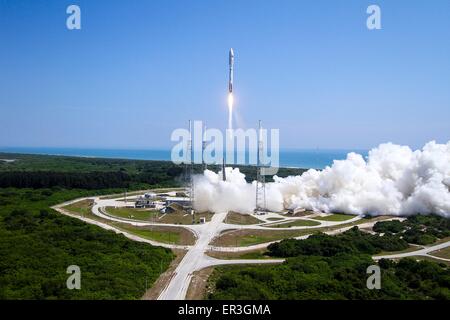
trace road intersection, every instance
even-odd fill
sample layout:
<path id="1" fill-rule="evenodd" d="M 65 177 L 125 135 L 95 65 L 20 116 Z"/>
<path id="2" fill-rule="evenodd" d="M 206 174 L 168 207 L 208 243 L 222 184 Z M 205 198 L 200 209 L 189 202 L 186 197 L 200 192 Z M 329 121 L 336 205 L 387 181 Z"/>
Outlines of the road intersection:
<path id="1" fill-rule="evenodd" d="M 227 212 L 216 213 L 212 216 L 211 221 L 201 224 L 184 225 L 180 224 L 169 224 L 123 218 L 109 214 L 105 208 L 110 207 L 125 207 L 129 205 L 120 198 L 108 199 L 97 197 L 89 197 L 74 200 L 57 205 L 53 208 L 63 214 L 68 215 L 113 231 L 120 233 L 133 240 L 173 249 L 181 249 L 187 251 L 183 258 L 174 271 L 170 280 L 158 296 L 158 300 L 181 300 L 185 299 L 194 272 L 201 270 L 208 267 L 229 264 L 259 264 L 282 263 L 285 259 L 217 259 L 208 255 L 207 251 L 232 252 L 242 252 L 266 248 L 270 244 L 281 240 L 269 242 L 248 246 L 222 247 L 210 245 L 223 231 L 248 229 L 257 230 L 304 230 L 331 227 L 335 229 L 323 232 L 330 234 L 335 234 L 343 232 L 353 227 L 362 217 L 358 216 L 344 221 L 333 221 L 315 220 L 310 217 L 287 217 L 274 213 L 263 216 L 257 216 L 261 223 L 250 225 L 240 225 L 224 223 Z M 94 202 L 91 210 L 92 214 L 107 221 L 125 223 L 136 227 L 151 226 L 160 226 L 184 228 L 191 232 L 195 235 L 196 241 L 194 245 L 169 244 L 143 238 L 100 221 L 73 214 L 65 209 L 66 206 L 82 200 L 90 200 Z M 375 260 L 386 258 L 392 259 L 420 255 L 445 260 L 449 260 L 428 255 L 428 253 L 445 248 L 450 245 L 450 241 L 444 243 L 415 251 L 383 256 L 374 256 Z M 310 226 L 273 227 L 274 224 L 297 220 L 311 220 L 319 223 L 318 225 Z M 372 221 L 358 224 L 359 228 L 368 228 L 373 226 L 377 221 Z M 312 234 L 296 237 L 296 239 L 305 239 Z M 276 222 L 269 220 L 271 218 L 283 219 Z M 403 220 L 402 218 L 391 218 L 388 220 L 397 219 Z"/>

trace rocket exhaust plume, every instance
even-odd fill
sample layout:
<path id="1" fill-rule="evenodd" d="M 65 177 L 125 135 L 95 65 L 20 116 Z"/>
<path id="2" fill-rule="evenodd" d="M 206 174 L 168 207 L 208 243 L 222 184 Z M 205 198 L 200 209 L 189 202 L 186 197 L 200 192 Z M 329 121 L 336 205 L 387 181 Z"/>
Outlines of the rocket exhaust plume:
<path id="1" fill-rule="evenodd" d="M 308 210 L 327 212 L 340 212 L 349 214 L 390 215 L 404 216 L 418 214 L 436 214 L 450 219 L 450 141 L 445 144 L 439 144 L 433 141 L 428 143 L 420 150 L 413 151 L 408 147 L 390 143 L 382 144 L 370 151 L 367 158 L 355 153 L 348 153 L 346 160 L 335 160 L 332 165 L 320 171 L 311 169 L 299 176 L 291 176 L 284 178 L 274 177 L 274 183 L 266 183 L 266 204 L 269 211 L 281 211 L 285 209 L 304 208 Z M 214 212 L 235 211 L 243 213 L 252 213 L 255 207 L 255 193 L 256 183 L 247 183 L 243 174 L 238 169 L 226 168 L 227 181 L 222 181 L 220 175 L 208 170 L 195 177 L 197 190 L 195 203 L 199 211 L 209 210 Z"/>

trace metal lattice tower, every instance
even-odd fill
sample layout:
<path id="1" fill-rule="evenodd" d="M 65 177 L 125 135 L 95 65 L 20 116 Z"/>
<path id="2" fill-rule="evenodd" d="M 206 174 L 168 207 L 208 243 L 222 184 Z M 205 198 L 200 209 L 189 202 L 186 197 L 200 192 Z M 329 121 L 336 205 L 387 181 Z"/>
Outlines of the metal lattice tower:
<path id="1" fill-rule="evenodd" d="M 255 213 L 266 213 L 266 202 L 265 181 L 265 175 L 262 173 L 263 169 L 263 165 L 261 160 L 263 153 L 262 129 L 261 124 L 261 120 L 259 122 L 258 135 L 258 139 L 257 162 L 257 166 L 256 189 L 256 204 Z"/>
<path id="2" fill-rule="evenodd" d="M 192 124 L 190 119 L 189 121 L 189 139 L 187 144 L 187 148 L 186 152 L 187 156 L 185 167 L 185 182 L 188 187 L 189 191 L 190 204 L 189 206 L 190 212 L 188 213 L 193 213 L 194 201 L 194 193 L 193 170 L 193 155 L 192 132 Z"/>
<path id="3" fill-rule="evenodd" d="M 202 143 L 202 166 L 203 170 L 207 170 L 207 163 L 206 163 L 204 158 L 204 154 L 206 147 L 207 143 L 206 142 L 206 125 L 204 125 L 204 129 Z"/>

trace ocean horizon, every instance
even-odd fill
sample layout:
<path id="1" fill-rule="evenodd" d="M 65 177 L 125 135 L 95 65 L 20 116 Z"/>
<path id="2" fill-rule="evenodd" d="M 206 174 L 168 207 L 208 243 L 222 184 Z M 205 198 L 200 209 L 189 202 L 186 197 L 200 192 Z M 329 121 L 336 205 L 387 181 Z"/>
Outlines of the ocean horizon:
<path id="1" fill-rule="evenodd" d="M 69 148 L 47 147 L 0 147 L 0 152 L 7 153 L 65 156 L 116 159 L 139 160 L 154 160 L 171 161 L 171 149 L 119 149 L 85 148 Z M 349 152 L 355 152 L 367 157 L 368 150 L 348 149 L 281 149 L 279 155 L 280 167 L 306 168 L 322 169 L 333 164 L 333 160 L 344 160 Z M 248 154 L 246 154 L 246 164 L 248 164 Z"/>

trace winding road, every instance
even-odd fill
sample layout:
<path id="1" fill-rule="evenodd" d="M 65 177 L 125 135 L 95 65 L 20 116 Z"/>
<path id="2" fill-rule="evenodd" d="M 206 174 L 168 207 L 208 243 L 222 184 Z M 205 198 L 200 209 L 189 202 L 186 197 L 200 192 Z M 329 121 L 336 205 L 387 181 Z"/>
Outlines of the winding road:
<path id="1" fill-rule="evenodd" d="M 315 220 L 308 217 L 287 217 L 274 213 L 270 213 L 263 217 L 258 216 L 262 223 L 250 225 L 239 225 L 223 223 L 228 213 L 224 212 L 213 214 L 211 221 L 201 224 L 192 225 L 170 224 L 141 221 L 114 216 L 106 212 L 105 207 L 126 207 L 127 203 L 120 201 L 121 197 L 114 199 L 107 199 L 96 197 L 87 197 L 70 201 L 51 207 L 63 214 L 70 216 L 115 232 L 120 233 L 133 240 L 173 249 L 182 249 L 187 251 L 183 258 L 174 271 L 170 280 L 158 296 L 158 300 L 181 300 L 185 298 L 194 273 L 207 267 L 229 264 L 265 264 L 282 263 L 285 259 L 217 259 L 205 254 L 209 251 L 232 252 L 241 252 L 266 248 L 270 244 L 281 240 L 248 246 L 236 247 L 220 247 L 209 244 L 224 231 L 236 229 L 271 230 L 305 230 L 326 227 L 336 227 L 336 229 L 324 232 L 330 235 L 340 233 L 350 229 L 354 225 L 347 225 L 361 219 L 360 215 L 344 221 L 333 221 Z M 196 241 L 194 245 L 180 245 L 163 243 L 146 239 L 117 228 L 106 223 L 71 213 L 63 207 L 83 200 L 92 200 L 94 204 L 91 210 L 92 214 L 105 220 L 129 224 L 135 226 L 167 226 L 187 229 L 195 235 Z M 415 251 L 374 257 L 375 261 L 383 258 L 392 259 L 421 255 L 443 260 L 450 260 L 429 255 L 427 253 L 449 247 L 450 241 Z M 297 219 L 310 220 L 320 223 L 315 226 L 272 227 L 272 225 Z M 357 224 L 361 228 L 370 228 L 378 221 L 372 221 L 365 223 Z M 295 239 L 305 239 L 311 235 L 306 234 Z M 279 218 L 284 219 L 275 222 L 268 219 Z M 389 220 L 397 219 L 402 220 L 402 218 L 390 218 Z M 338 225 L 345 225 L 340 229 Z"/>

